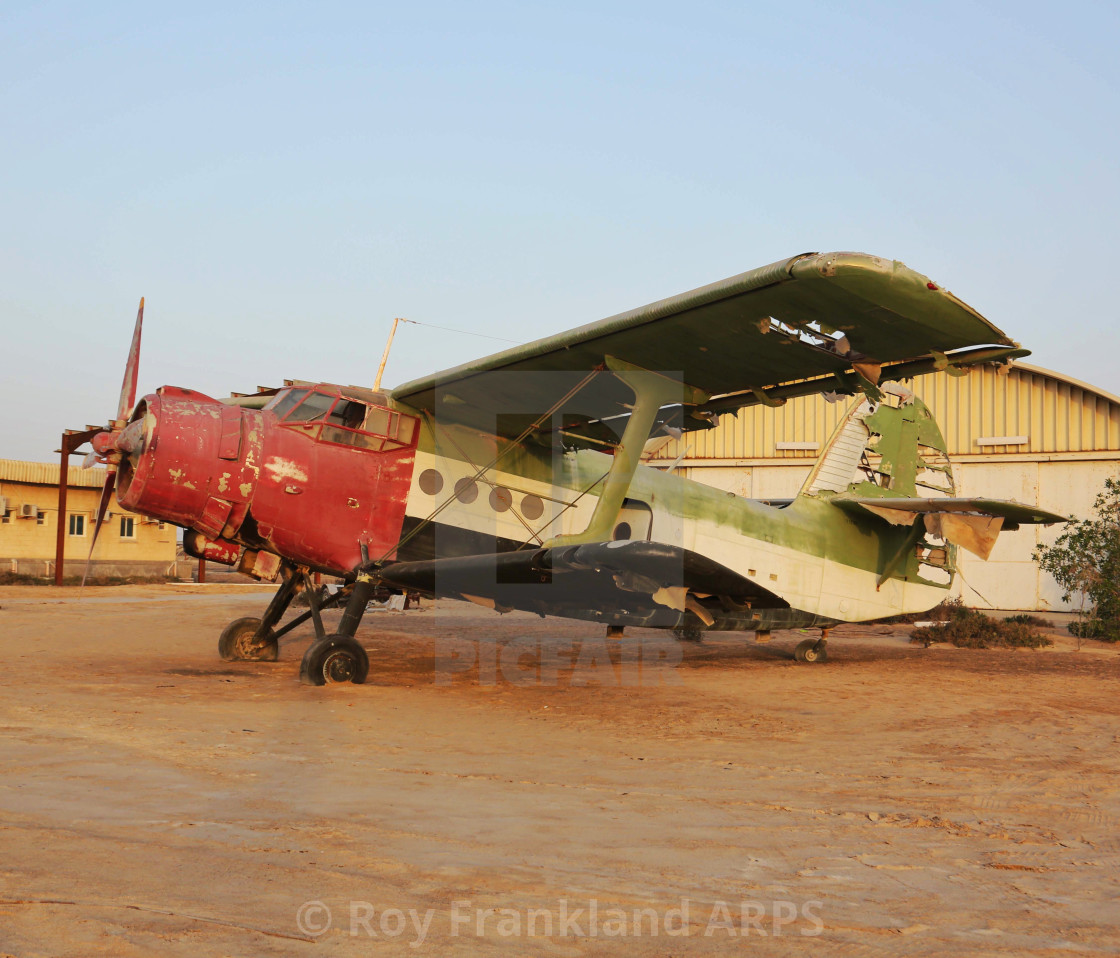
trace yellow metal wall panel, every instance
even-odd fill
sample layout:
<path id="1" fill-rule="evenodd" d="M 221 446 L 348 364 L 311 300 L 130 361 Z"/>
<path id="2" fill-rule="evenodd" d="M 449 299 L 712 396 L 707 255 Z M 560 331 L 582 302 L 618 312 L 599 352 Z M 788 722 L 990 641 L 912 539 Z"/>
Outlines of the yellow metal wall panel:
<path id="1" fill-rule="evenodd" d="M 951 456 L 986 454 L 1043 455 L 1056 453 L 1120 452 L 1120 399 L 1059 374 L 1015 365 L 1004 376 L 994 367 L 977 367 L 959 378 L 940 371 L 906 384 L 929 406 L 943 432 Z M 690 445 L 686 459 L 813 460 L 819 450 L 777 450 L 777 442 L 816 442 L 822 447 L 852 400 L 846 397 L 832 405 L 818 395 L 791 400 L 781 408 L 754 406 L 741 410 L 737 416 L 724 416 L 714 430 L 686 434 L 680 441 L 672 441 L 658 452 L 654 460 L 674 460 Z M 1000 437 L 1028 436 L 1027 444 L 980 445 L 976 440 Z"/>
<path id="2" fill-rule="evenodd" d="M 0 459 L 0 482 L 13 482 L 57 486 L 60 468 L 57 463 L 46 463 Z M 68 486 L 75 487 L 102 488 L 107 471 L 103 468 L 83 468 L 71 465 L 68 469 Z"/>

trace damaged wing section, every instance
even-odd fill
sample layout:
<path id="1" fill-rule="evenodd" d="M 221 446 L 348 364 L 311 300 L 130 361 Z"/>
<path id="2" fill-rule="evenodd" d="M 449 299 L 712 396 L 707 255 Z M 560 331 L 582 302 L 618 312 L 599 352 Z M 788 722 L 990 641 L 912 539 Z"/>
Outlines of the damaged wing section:
<path id="1" fill-rule="evenodd" d="M 988 558 L 1001 530 L 1016 530 L 1022 524 L 1048 524 L 1065 522 L 1067 517 L 1031 506 L 1011 501 L 977 498 L 844 497 L 833 498 L 833 503 L 841 508 L 865 510 L 895 525 L 912 526 L 920 517 L 928 534 L 962 547 L 984 559 Z"/>
<path id="2" fill-rule="evenodd" d="M 511 552 L 393 563 L 378 570 L 382 579 L 390 585 L 443 597 L 463 598 L 501 611 L 520 610 L 623 624 L 670 628 L 699 621 L 705 626 L 722 629 L 749 628 L 760 619 L 756 610 L 790 608 L 784 599 L 713 560 L 682 548 L 654 542 L 624 540 Z"/>

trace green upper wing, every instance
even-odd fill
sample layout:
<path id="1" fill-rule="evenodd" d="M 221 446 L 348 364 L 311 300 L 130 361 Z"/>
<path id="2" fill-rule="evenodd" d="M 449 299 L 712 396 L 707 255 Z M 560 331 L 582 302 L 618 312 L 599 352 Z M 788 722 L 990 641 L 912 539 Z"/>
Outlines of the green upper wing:
<path id="1" fill-rule="evenodd" d="M 759 402 L 778 404 L 788 397 L 832 390 L 848 393 L 877 380 L 906 378 L 936 369 L 1028 354 L 977 312 L 904 264 L 861 253 L 829 253 L 798 256 L 397 387 L 392 398 L 449 420 L 475 424 L 509 435 L 551 409 L 592 370 L 627 364 L 677 377 L 691 390 L 683 394 L 683 428 L 706 428 L 715 414 Z M 591 436 L 595 419 L 625 414 L 634 394 L 613 375 L 606 373 L 583 385 L 565 425 Z"/>

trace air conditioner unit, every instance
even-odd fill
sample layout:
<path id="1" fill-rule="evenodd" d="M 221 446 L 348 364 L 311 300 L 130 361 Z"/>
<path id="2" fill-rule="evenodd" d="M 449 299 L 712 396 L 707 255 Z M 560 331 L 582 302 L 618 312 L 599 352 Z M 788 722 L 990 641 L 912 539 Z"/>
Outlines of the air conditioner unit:
<path id="1" fill-rule="evenodd" d="M 19 510 L 19 518 L 38 518 L 40 510 L 38 506 L 31 504 L 21 504 Z"/>

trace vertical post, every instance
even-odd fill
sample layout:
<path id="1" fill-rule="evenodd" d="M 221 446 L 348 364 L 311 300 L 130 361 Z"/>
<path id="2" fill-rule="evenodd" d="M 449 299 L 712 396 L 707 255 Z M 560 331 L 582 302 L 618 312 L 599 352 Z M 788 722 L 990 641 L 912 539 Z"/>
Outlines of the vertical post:
<path id="1" fill-rule="evenodd" d="M 199 558 L 198 563 L 197 583 L 202 584 L 205 582 L 206 563 L 204 558 Z"/>
<path id="2" fill-rule="evenodd" d="M 64 555 L 67 530 L 67 517 L 68 465 L 70 450 L 69 435 L 64 432 L 62 436 L 60 451 L 61 455 L 59 480 L 58 501 L 58 520 L 56 534 L 55 579 L 56 586 L 62 586 L 64 574 Z"/>

